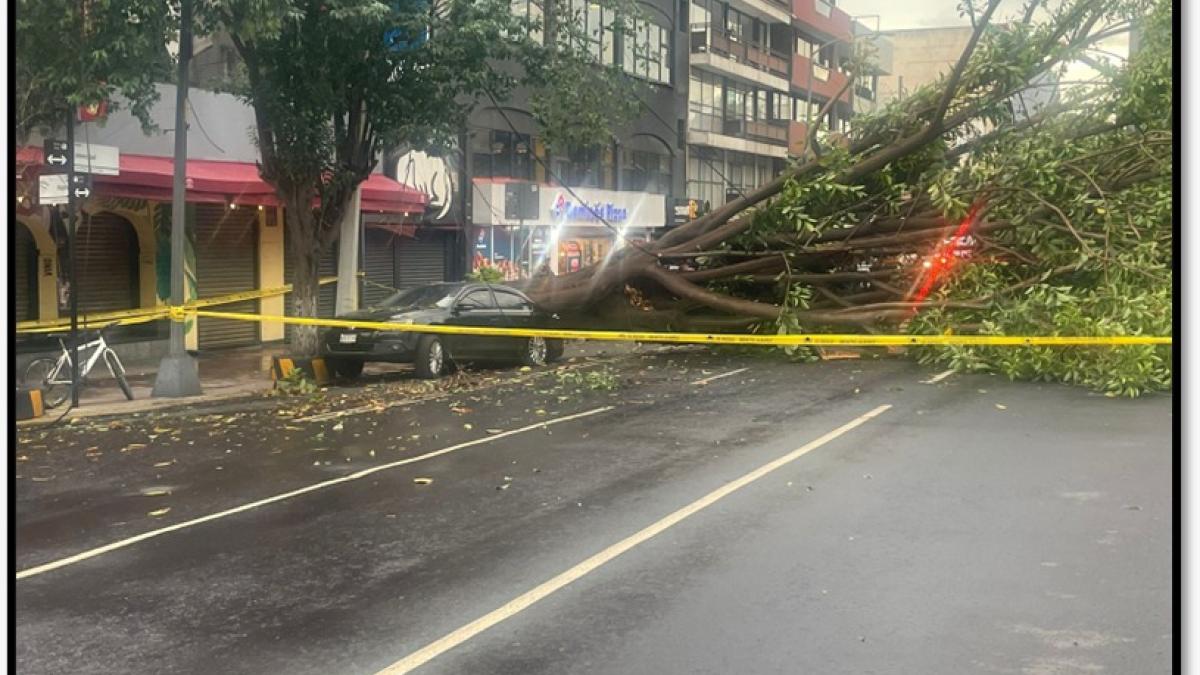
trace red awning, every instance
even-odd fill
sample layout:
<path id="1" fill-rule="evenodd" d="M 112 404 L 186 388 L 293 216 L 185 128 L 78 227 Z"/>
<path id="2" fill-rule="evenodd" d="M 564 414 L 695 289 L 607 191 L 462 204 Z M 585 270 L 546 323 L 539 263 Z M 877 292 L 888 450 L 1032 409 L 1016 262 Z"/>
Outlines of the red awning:
<path id="1" fill-rule="evenodd" d="M 209 160 L 188 160 L 186 166 L 186 201 L 196 203 L 231 203 L 239 205 L 275 206 L 280 203 L 272 187 L 262 180 L 255 163 Z M 174 170 L 172 158 L 121 153 L 117 176 L 93 175 L 93 184 L 97 196 L 170 201 Z M 424 211 L 427 199 L 423 193 L 380 174 L 372 174 L 362 185 L 361 211 L 404 214 L 418 214 Z M 18 149 L 18 162 L 41 165 L 43 151 L 35 147 L 26 147 Z"/>

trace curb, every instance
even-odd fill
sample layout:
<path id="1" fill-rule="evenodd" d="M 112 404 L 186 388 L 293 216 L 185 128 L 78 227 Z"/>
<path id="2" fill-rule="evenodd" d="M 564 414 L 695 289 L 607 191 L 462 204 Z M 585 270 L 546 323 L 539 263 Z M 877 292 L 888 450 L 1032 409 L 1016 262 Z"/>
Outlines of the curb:
<path id="1" fill-rule="evenodd" d="M 16 392 L 15 415 L 15 419 L 18 421 L 32 420 L 43 416 L 45 411 L 44 408 L 41 391 L 37 389 L 25 389 L 18 387 Z"/>
<path id="2" fill-rule="evenodd" d="M 279 380 L 286 378 L 294 370 L 300 370 L 317 384 L 323 386 L 331 382 L 328 369 L 323 358 L 297 358 L 276 356 L 272 358 L 271 375 L 274 382 L 278 385 Z"/>

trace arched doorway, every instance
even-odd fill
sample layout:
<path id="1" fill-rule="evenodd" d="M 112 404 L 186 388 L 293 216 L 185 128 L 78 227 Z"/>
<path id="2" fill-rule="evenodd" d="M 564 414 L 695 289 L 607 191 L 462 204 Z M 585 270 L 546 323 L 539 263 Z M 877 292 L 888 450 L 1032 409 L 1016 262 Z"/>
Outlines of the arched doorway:
<path id="1" fill-rule="evenodd" d="M 75 265 L 78 289 L 78 307 L 81 315 L 133 309 L 139 307 L 139 276 L 138 269 L 139 245 L 135 230 L 128 220 L 109 211 L 93 214 L 85 214 L 79 219 L 75 239 Z M 59 261 L 69 260 L 63 254 Z"/>
<path id="2" fill-rule="evenodd" d="M 31 231 L 23 222 L 17 221 L 21 223 L 16 228 L 11 259 L 13 272 L 15 303 L 14 314 L 18 322 L 38 319 L 38 299 L 37 270 L 38 250 Z"/>

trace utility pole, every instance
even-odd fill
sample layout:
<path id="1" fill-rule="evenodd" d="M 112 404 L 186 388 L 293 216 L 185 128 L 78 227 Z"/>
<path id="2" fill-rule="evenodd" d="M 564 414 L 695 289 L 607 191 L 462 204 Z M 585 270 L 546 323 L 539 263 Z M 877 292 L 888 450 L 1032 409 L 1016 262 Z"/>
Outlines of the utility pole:
<path id="1" fill-rule="evenodd" d="M 79 290 L 76 271 L 76 210 L 75 184 L 74 147 L 74 129 L 76 118 L 76 109 L 69 105 L 66 116 L 67 192 L 68 204 L 68 235 L 67 239 L 70 334 L 71 349 L 70 353 L 71 369 L 71 408 L 78 407 L 80 386 L 78 348 L 78 302 Z"/>
<path id="2" fill-rule="evenodd" d="M 186 111 L 188 88 L 188 70 L 192 52 L 192 0 L 181 0 L 181 25 L 179 39 L 179 55 L 174 132 L 175 137 L 171 237 L 171 305 L 177 307 L 185 303 L 185 277 L 186 209 L 185 205 L 186 187 L 187 127 Z M 185 326 L 183 322 L 171 320 L 169 350 L 160 363 L 152 393 L 153 397 L 180 397 L 198 395 L 202 393 L 196 360 L 185 350 Z"/>

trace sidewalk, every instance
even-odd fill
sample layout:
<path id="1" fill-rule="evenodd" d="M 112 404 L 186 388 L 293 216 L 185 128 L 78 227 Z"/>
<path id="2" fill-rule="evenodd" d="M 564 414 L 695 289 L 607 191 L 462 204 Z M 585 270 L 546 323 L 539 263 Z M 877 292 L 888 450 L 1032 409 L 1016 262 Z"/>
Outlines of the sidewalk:
<path id="1" fill-rule="evenodd" d="M 273 357 L 289 353 L 286 344 L 274 344 L 198 354 L 197 358 L 203 394 L 199 396 L 182 398 L 155 398 L 151 395 L 158 365 L 157 361 L 133 362 L 125 363 L 126 376 L 134 395 L 134 401 L 127 400 L 105 367 L 99 366 L 93 370 L 81 392 L 79 407 L 67 413 L 64 419 L 133 414 L 186 406 L 195 406 L 264 394 L 272 390 L 274 385 L 270 371 Z M 634 343 L 569 342 L 565 357 L 613 355 L 640 351 Z M 368 363 L 362 379 L 347 386 L 363 386 L 402 378 L 413 370 L 409 364 Z M 65 404 L 47 411 L 42 417 L 17 423 L 22 427 L 42 425 L 57 420 L 69 404 Z"/>

